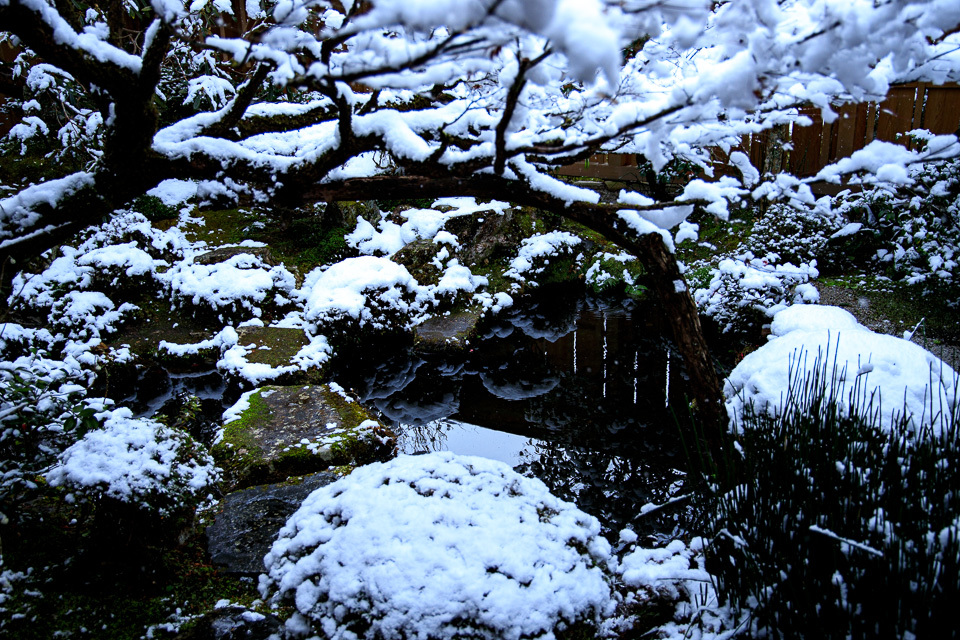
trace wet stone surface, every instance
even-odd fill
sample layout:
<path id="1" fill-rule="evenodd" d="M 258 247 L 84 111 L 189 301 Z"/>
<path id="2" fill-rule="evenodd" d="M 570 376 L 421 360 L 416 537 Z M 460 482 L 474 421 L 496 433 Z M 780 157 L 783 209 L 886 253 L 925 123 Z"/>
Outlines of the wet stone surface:
<path id="1" fill-rule="evenodd" d="M 477 325 L 480 319 L 480 312 L 466 311 L 461 311 L 442 316 L 435 316 L 415 327 L 415 346 L 418 350 L 426 352 L 438 352 L 462 349 L 476 333 Z"/>
<path id="2" fill-rule="evenodd" d="M 212 561 L 228 574 L 255 576 L 263 572 L 263 557 L 269 550 L 279 530 L 307 496 L 316 489 L 331 483 L 340 477 L 332 473 L 318 473 L 285 483 L 257 486 L 229 494 L 220 503 L 215 521 L 207 528 L 208 550 Z"/>

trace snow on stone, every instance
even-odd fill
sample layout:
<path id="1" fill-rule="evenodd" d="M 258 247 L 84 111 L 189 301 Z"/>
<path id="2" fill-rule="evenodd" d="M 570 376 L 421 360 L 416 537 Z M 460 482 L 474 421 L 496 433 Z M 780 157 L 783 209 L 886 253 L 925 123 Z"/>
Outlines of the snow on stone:
<path id="1" fill-rule="evenodd" d="M 277 366 L 249 361 L 246 356 L 255 349 L 255 345 L 234 344 L 224 351 L 217 363 L 217 368 L 243 379 L 255 385 L 276 379 L 284 375 L 319 367 L 329 360 L 332 353 L 332 349 L 325 336 L 312 336 L 309 343 L 299 350 L 290 360 L 288 364 Z"/>
<path id="2" fill-rule="evenodd" d="M 91 430 L 61 454 L 57 465 L 46 473 L 47 480 L 54 487 L 62 486 L 71 491 L 93 491 L 118 501 L 138 504 L 141 508 L 158 510 L 161 514 L 180 505 L 186 498 L 199 495 L 216 482 L 217 472 L 212 460 L 208 455 L 187 450 L 189 437 L 152 420 L 133 418 L 130 408 L 122 408 L 97 414 L 97 418 L 103 421 L 103 428 Z"/>
<path id="3" fill-rule="evenodd" d="M 811 304 L 809 305 L 795 305 L 778 312 L 773 318 L 771 325 L 771 333 L 773 337 L 784 336 L 792 331 L 803 330 L 816 330 L 823 329 L 835 332 L 844 331 L 870 331 L 859 323 L 853 314 L 839 307 Z"/>
<path id="4" fill-rule="evenodd" d="M 262 596 L 290 602 L 297 610 L 286 626 L 292 631 L 307 632 L 310 627 L 335 640 L 359 637 L 392 639 L 411 637 L 452 638 L 469 626 L 473 638 L 551 638 L 553 627 L 580 619 L 595 623 L 613 612 L 614 602 L 604 569 L 613 562 L 609 544 L 599 535 L 599 521 L 551 495 L 541 481 L 520 476 L 502 462 L 444 453 L 402 457 L 356 469 L 351 475 L 312 493 L 285 525 L 264 561 L 266 572 L 260 584 Z"/>
<path id="5" fill-rule="evenodd" d="M 918 345 L 897 337 L 876 333 L 856 324 L 846 312 L 828 307 L 802 306 L 784 310 L 775 315 L 773 322 L 777 336 L 759 349 L 746 356 L 729 375 L 724 386 L 727 410 L 733 428 L 740 428 L 745 407 L 752 404 L 755 411 L 777 415 L 793 384 L 802 383 L 804 376 L 818 368 L 829 376 L 831 372 L 845 385 L 836 400 L 849 412 L 856 397 L 850 398 L 855 389 L 868 400 L 873 399 L 873 410 L 879 410 L 879 425 L 889 431 L 896 415 L 904 414 L 913 429 L 928 425 L 938 434 L 947 415 L 956 410 L 957 374 L 944 362 Z"/>

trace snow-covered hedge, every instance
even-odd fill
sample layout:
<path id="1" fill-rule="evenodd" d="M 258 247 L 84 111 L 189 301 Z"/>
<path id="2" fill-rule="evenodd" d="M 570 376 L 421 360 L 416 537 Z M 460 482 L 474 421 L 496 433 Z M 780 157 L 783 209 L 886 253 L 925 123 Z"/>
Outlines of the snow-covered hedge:
<path id="1" fill-rule="evenodd" d="M 211 457 L 187 434 L 147 419 L 135 419 L 128 408 L 102 412 L 97 417 L 104 421 L 102 429 L 91 430 L 61 454 L 58 462 L 45 476 L 53 487 L 62 487 L 80 498 L 104 498 L 134 505 L 149 512 L 166 515 L 198 503 L 217 480 L 218 473 Z"/>
<path id="2" fill-rule="evenodd" d="M 952 161 L 918 165 L 910 169 L 910 178 L 915 182 L 910 189 L 892 190 L 884 186 L 870 188 L 858 193 L 844 193 L 838 200 L 836 208 L 849 218 L 877 231 L 883 240 L 883 247 L 877 252 L 876 260 L 891 276 L 900 278 L 926 292 L 944 296 L 947 303 L 955 306 L 960 303 L 960 191 L 960 161 Z"/>
<path id="3" fill-rule="evenodd" d="M 286 625 L 295 635 L 321 634 L 334 640 L 358 638 L 393 640 L 403 638 L 550 638 L 555 630 L 580 622 L 593 627 L 616 606 L 609 582 L 614 562 L 609 544 L 599 535 L 599 521 L 549 493 L 543 482 L 521 476 L 502 463 L 480 458 L 439 453 L 405 457 L 357 469 L 349 476 L 312 493 L 288 521 L 264 561 L 267 573 L 260 578 L 263 597 L 292 604 L 297 611 Z"/>

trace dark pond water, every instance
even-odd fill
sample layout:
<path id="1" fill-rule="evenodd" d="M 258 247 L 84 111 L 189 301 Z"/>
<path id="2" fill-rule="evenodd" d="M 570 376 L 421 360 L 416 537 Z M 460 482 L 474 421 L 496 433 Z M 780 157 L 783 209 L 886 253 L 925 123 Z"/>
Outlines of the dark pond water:
<path id="1" fill-rule="evenodd" d="M 584 510 L 599 518 L 609 533 L 628 525 L 646 533 L 669 533 L 682 523 L 676 514 L 638 518 L 641 508 L 648 503 L 662 503 L 682 490 L 685 458 L 677 424 L 683 411 L 683 374 L 654 308 L 580 300 L 543 303 L 503 318 L 474 342 L 468 354 L 455 358 L 428 358 L 404 355 L 379 363 L 351 361 L 338 367 L 337 382 L 353 390 L 366 405 L 375 407 L 399 434 L 401 449 L 407 453 L 447 450 L 462 454 L 479 455 L 504 461 L 526 474 L 541 478 L 556 495 L 575 502 Z"/>
<path id="2" fill-rule="evenodd" d="M 640 516 L 643 505 L 662 503 L 683 491 L 685 456 L 677 424 L 684 419 L 683 373 L 655 307 L 563 298 L 529 307 L 498 319 L 463 355 L 422 357 L 403 352 L 384 359 L 382 352 L 342 357 L 332 364 L 332 378 L 377 412 L 399 435 L 401 451 L 410 453 L 444 450 L 502 460 L 523 473 L 542 479 L 556 496 L 572 501 L 599 519 L 612 537 L 629 524 L 639 533 L 669 535 L 684 526 L 685 512 Z M 213 436 L 220 411 L 233 400 L 216 370 L 168 374 L 159 368 L 146 372 L 133 396 L 124 399 L 143 415 L 152 415 L 178 394 L 194 394 L 204 400 L 211 418 L 198 437 Z"/>

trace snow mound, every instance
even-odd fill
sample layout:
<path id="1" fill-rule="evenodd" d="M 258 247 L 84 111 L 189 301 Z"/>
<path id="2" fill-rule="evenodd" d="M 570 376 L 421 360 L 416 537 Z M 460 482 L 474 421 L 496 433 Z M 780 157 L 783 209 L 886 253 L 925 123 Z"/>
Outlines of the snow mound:
<path id="1" fill-rule="evenodd" d="M 793 331 L 800 330 L 806 331 L 823 329 L 835 332 L 853 330 L 870 331 L 859 323 L 854 315 L 840 307 L 812 304 L 805 305 L 794 305 L 776 313 L 771 324 L 771 336 L 783 336 Z"/>
<path id="2" fill-rule="evenodd" d="M 307 293 L 304 317 L 307 322 L 326 323 L 346 319 L 357 320 L 362 327 L 368 325 L 375 329 L 388 330 L 396 327 L 393 322 L 395 316 L 408 317 L 419 312 L 423 302 L 421 289 L 416 281 L 404 267 L 385 258 L 369 256 L 345 259 L 323 271 L 316 270 L 307 276 L 303 289 Z"/>
<path id="3" fill-rule="evenodd" d="M 521 476 L 502 463 L 482 458 L 459 456 L 447 452 L 405 457 L 356 469 L 350 476 L 313 492 L 289 520 L 264 560 L 267 574 L 261 577 L 261 595 L 294 604 L 297 612 L 286 624 L 294 633 L 321 633 L 334 640 L 350 638 L 551 638 L 556 627 L 580 621 L 596 624 L 613 610 L 614 601 L 608 581 L 614 560 L 596 519 L 550 494 L 543 482 Z"/>
<path id="4" fill-rule="evenodd" d="M 103 496 L 122 502 L 135 504 L 143 509 L 165 515 L 179 508 L 197 502 L 217 480 L 217 471 L 213 461 L 188 435 L 151 420 L 133 418 L 130 408 L 122 408 L 97 414 L 97 418 L 104 420 L 104 428 L 90 431 L 61 454 L 59 462 L 45 476 L 52 486 L 63 486 L 82 495 Z"/>
<path id="5" fill-rule="evenodd" d="M 934 433 L 939 433 L 944 419 L 956 409 L 957 373 L 937 357 L 914 343 L 893 336 L 875 333 L 851 320 L 842 310 L 829 307 L 792 307 L 775 315 L 772 327 L 777 337 L 743 359 L 725 381 L 726 408 L 733 427 L 742 424 L 744 408 L 752 404 L 755 411 L 777 415 L 791 390 L 816 370 L 825 371 L 828 385 L 831 373 L 835 381 L 843 384 L 837 399 L 844 411 L 868 407 L 879 413 L 879 427 L 889 431 L 899 415 L 905 415 L 913 429 L 930 424 Z"/>

